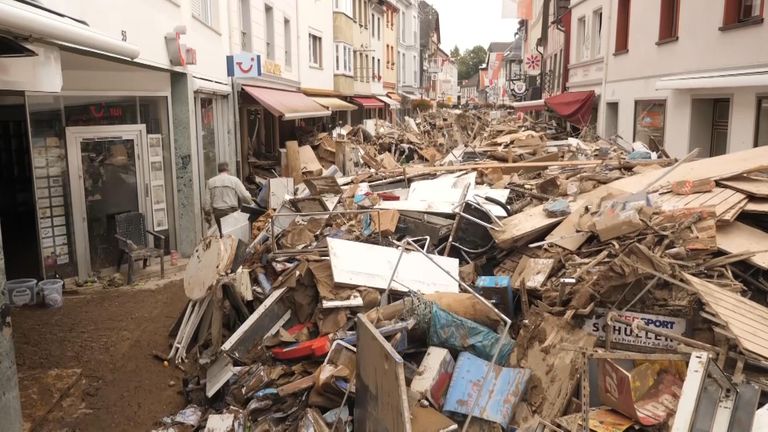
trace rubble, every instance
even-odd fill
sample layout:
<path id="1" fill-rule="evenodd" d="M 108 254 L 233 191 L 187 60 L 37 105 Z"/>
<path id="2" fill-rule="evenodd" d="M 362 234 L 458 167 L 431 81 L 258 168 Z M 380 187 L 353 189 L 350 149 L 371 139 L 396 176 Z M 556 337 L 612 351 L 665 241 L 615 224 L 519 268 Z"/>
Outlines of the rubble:
<path id="1" fill-rule="evenodd" d="M 310 431 L 363 430 L 441 431 L 452 430 L 678 430 L 708 405 L 700 383 L 722 387 L 717 424 L 751 425 L 762 388 L 768 389 L 768 301 L 768 236 L 764 219 L 768 149 L 760 148 L 707 159 L 662 160 L 641 143 L 628 147 L 606 141 L 586 142 L 554 129 L 551 124 L 495 113 L 442 110 L 406 119 L 399 127 L 379 122 L 373 133 L 357 126 L 335 135 L 319 134 L 314 145 L 287 144 L 281 172 L 256 180 L 263 209 L 251 217 L 249 241 L 229 235 L 205 238 L 187 265 L 184 290 L 190 302 L 177 323 L 168 360 L 186 370 L 183 391 L 191 406 L 159 423 L 157 430 Z"/>

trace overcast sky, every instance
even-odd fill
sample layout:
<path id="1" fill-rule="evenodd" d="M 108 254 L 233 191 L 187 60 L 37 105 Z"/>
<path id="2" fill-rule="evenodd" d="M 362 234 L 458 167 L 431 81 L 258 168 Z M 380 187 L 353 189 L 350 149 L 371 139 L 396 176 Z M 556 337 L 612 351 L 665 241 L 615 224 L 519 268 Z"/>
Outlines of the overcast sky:
<path id="1" fill-rule="evenodd" d="M 511 42 L 514 38 L 514 34 L 517 28 L 517 19 L 501 19 L 502 0 L 426 0 L 439 11 L 441 31 L 441 48 L 448 53 L 456 44 L 463 51 L 476 45 L 487 47 L 490 42 Z"/>

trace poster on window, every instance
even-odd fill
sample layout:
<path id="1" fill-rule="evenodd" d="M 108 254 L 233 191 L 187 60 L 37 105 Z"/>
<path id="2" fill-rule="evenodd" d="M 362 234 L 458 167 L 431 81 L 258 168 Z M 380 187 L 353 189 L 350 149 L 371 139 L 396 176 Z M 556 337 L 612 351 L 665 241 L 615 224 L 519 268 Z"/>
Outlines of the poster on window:
<path id="1" fill-rule="evenodd" d="M 165 185 L 165 178 L 162 147 L 162 134 L 149 134 L 148 137 L 150 176 L 150 195 L 152 207 L 153 221 L 153 230 L 159 231 L 168 229 L 168 224 Z"/>

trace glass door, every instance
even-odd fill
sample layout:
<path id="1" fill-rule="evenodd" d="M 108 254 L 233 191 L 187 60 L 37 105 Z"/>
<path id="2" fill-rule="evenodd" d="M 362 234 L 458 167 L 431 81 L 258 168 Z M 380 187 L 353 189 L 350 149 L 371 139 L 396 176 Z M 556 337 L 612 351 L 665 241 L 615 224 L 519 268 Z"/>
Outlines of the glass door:
<path id="1" fill-rule="evenodd" d="M 84 279 L 89 273 L 115 265 L 119 252 L 115 235 L 115 216 L 127 212 L 141 212 L 145 214 L 146 226 L 151 227 L 151 214 L 146 211 L 146 200 L 149 192 L 145 184 L 146 134 L 144 125 L 127 125 L 123 126 L 67 127 L 67 151 L 72 192 L 72 202 L 79 276 Z"/>

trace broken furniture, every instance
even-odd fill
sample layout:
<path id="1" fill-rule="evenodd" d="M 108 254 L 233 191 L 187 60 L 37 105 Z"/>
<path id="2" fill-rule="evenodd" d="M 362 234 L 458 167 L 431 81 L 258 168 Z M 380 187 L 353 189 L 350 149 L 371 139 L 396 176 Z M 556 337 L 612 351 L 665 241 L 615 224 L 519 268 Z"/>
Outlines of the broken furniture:
<path id="1" fill-rule="evenodd" d="M 147 267 L 148 260 L 155 257 L 160 258 L 160 266 L 161 278 L 164 278 L 165 236 L 153 231 L 146 229 L 144 215 L 139 212 L 128 212 L 115 216 L 116 224 L 116 232 L 115 236 L 118 242 L 119 252 L 116 269 L 119 272 L 124 256 L 128 256 L 128 271 L 127 282 L 130 286 L 134 279 L 134 261 L 143 260 L 143 268 Z M 147 234 L 153 237 L 153 245 L 149 247 Z"/>

